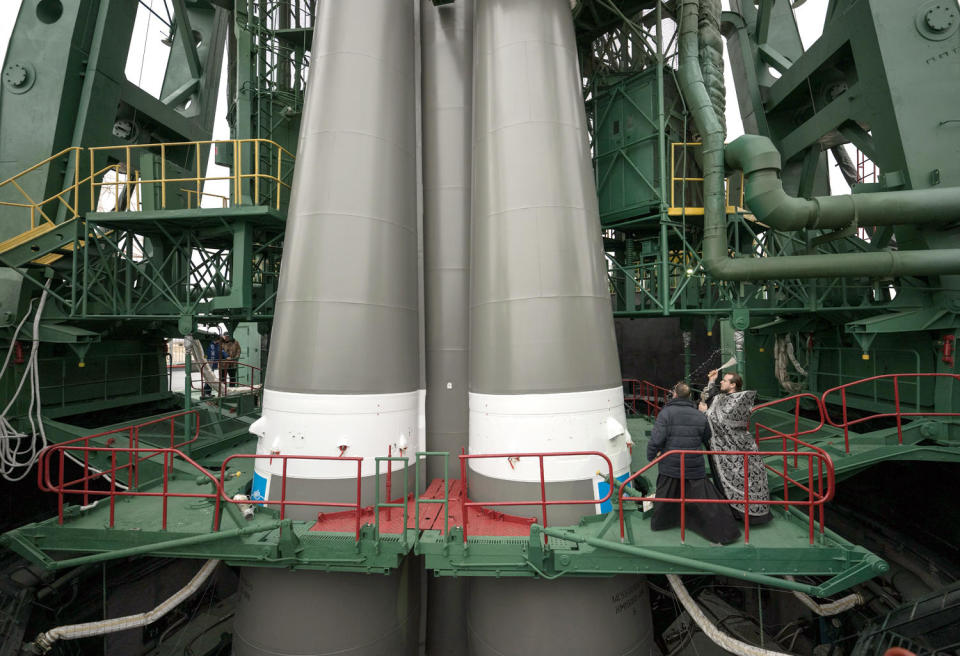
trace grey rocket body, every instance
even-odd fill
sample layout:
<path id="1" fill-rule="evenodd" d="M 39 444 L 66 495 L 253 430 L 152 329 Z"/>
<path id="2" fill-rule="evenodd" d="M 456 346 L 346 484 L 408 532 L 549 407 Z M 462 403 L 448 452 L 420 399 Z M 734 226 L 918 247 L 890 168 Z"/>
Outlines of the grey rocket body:
<path id="1" fill-rule="evenodd" d="M 619 477 L 629 470 L 627 430 L 569 0 L 462 0 L 437 8 L 428 0 L 318 0 L 311 63 L 261 417 L 250 429 L 258 436 L 258 454 L 326 456 L 331 460 L 289 460 L 287 498 L 349 502 L 355 491 L 356 464 L 335 456 L 362 457 L 363 503 L 372 504 L 375 456 L 412 455 L 423 447 L 417 195 L 415 3 L 421 2 L 423 233 L 423 305 L 427 449 L 452 452 L 451 475 L 457 477 L 456 452 L 469 442 L 469 453 L 594 451 L 605 455 Z M 519 654 L 518 645 L 538 645 L 541 653 L 648 654 L 650 612 L 623 614 L 610 600 L 646 588 L 642 577 L 619 577 L 603 580 L 430 582 L 427 648 L 432 653 Z M 245 570 L 233 646 L 237 656 L 347 653 L 362 656 L 412 653 L 415 647 L 418 569 L 409 560 L 391 576 Z M 550 524 L 570 524 L 595 511 L 603 457 L 548 458 L 545 475 L 550 498 L 589 499 L 589 505 L 550 508 Z M 475 500 L 535 499 L 540 493 L 538 459 L 504 459 L 471 460 L 469 495 Z M 279 497 L 280 460 L 257 461 L 252 496 L 267 500 Z M 541 627 L 570 609 L 591 623 L 546 636 Z M 288 510 L 288 517 L 311 519 L 318 509 Z M 322 633 L 310 627 L 315 612 L 323 615 Z M 442 467 L 430 465 L 430 476 L 442 476 Z"/>
<path id="2" fill-rule="evenodd" d="M 368 480 L 374 473 L 374 457 L 414 453 L 419 446 L 419 360 L 417 250 L 414 0 L 352 0 L 348 2 L 319 2 L 311 58 L 311 66 L 288 220 L 261 419 L 250 430 L 259 436 L 258 453 L 364 457 L 363 476 Z M 287 475 L 304 487 L 306 481 L 341 481 L 350 486 L 356 478 L 356 468 L 345 462 L 290 460 Z M 277 476 L 280 469 L 258 460 L 257 474 Z M 372 485 L 364 485 L 367 498 L 373 499 Z"/>
<path id="3" fill-rule="evenodd" d="M 458 0 L 452 4 L 435 6 L 431 0 L 420 0 L 421 70 L 421 129 L 423 190 L 426 399 L 426 442 L 428 450 L 449 452 L 449 478 L 459 478 L 456 455 L 468 445 L 469 235 L 470 231 L 473 40 L 473 0 Z M 466 636 L 466 599 L 469 581 L 458 577 L 429 577 L 427 584 L 426 651 L 430 654 L 466 654 Z M 445 473 L 441 459 L 433 456 L 426 461 L 427 479 L 442 478 Z"/>
<path id="4" fill-rule="evenodd" d="M 373 503 L 375 458 L 389 454 L 411 456 L 420 449 L 419 418 L 420 401 L 416 157 L 415 0 L 326 0 L 318 2 L 310 71 L 288 219 L 261 418 L 250 428 L 258 439 L 258 454 L 362 457 L 363 503 Z M 347 653 L 362 656 L 409 653 L 416 646 L 419 576 L 407 566 L 387 576 L 308 573 L 245 569 L 235 629 L 235 654 L 248 655 Z M 287 499 L 335 501 L 355 499 L 357 469 L 354 461 L 291 459 L 288 464 Z M 256 464 L 252 495 L 256 498 L 279 498 L 280 459 L 259 459 Z M 317 508 L 286 511 L 297 519 L 316 518 Z M 325 631 L 314 631 L 321 616 Z"/>
<path id="5" fill-rule="evenodd" d="M 477 0 L 475 33 L 470 354 L 470 453 L 597 451 L 608 455 L 618 476 L 629 468 L 628 440 L 617 352 L 570 6 L 568 0 Z M 531 488 L 523 497 L 534 500 L 539 494 L 539 466 L 535 457 L 512 462 L 501 459 L 471 460 L 471 496 L 476 500 L 510 500 L 528 482 Z M 583 481 L 594 485 L 596 471 L 609 469 L 598 457 L 549 458 L 544 472 L 552 487 L 582 488 Z M 578 518 L 582 506 L 556 510 Z"/>
<path id="6" fill-rule="evenodd" d="M 600 452 L 610 459 L 615 476 L 623 476 L 629 469 L 628 435 L 579 71 L 569 0 L 477 0 L 475 33 L 470 355 L 470 454 Z M 498 580 L 473 578 L 468 605 L 470 653 L 485 656 L 537 653 L 648 654 L 653 646 L 649 605 L 639 602 L 639 614 L 619 612 L 612 598 L 634 587 L 645 596 L 646 582 L 642 577 L 566 580 Z M 541 494 L 538 458 L 471 459 L 468 492 L 473 501 L 537 500 Z M 545 458 L 544 474 L 550 499 L 596 499 L 600 492 L 596 471 L 609 469 L 600 456 Z M 548 517 L 552 525 L 570 525 L 595 505 L 551 506 Z M 509 510 L 527 516 L 539 513 L 535 506 Z"/>

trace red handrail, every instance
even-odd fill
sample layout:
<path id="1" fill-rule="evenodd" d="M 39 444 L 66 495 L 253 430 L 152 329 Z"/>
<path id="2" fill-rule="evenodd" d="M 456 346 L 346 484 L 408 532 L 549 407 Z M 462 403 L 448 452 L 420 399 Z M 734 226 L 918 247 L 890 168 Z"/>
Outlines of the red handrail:
<path id="1" fill-rule="evenodd" d="M 220 476 L 220 485 L 222 490 L 228 463 L 233 460 L 238 459 L 252 460 L 265 459 L 273 460 L 279 458 L 282 462 L 281 487 L 281 496 L 279 500 L 268 500 L 258 499 L 254 502 L 259 505 L 280 505 L 280 520 L 284 519 L 286 506 L 331 507 L 354 508 L 356 519 L 355 534 L 358 541 L 360 534 L 360 517 L 362 509 L 362 467 L 363 457 L 330 456 L 265 454 L 234 454 L 225 459 L 221 465 Z M 286 498 L 287 473 L 288 463 L 292 459 L 299 460 L 320 461 L 355 462 L 357 466 L 356 489 L 356 503 L 313 501 L 291 501 Z"/>
<path id="2" fill-rule="evenodd" d="M 221 503 L 250 504 L 251 500 L 238 500 L 227 496 L 224 487 L 227 465 L 233 459 L 282 459 L 281 498 L 277 500 L 255 500 L 256 505 L 280 505 L 280 519 L 284 519 L 286 506 L 327 506 L 353 508 L 356 515 L 355 538 L 358 542 L 360 537 L 361 495 L 361 475 L 362 457 L 319 456 L 264 454 L 234 454 L 223 461 L 218 478 L 178 449 L 162 448 L 69 446 L 61 444 L 49 446 L 41 452 L 38 464 L 38 483 L 41 490 L 58 494 L 58 521 L 62 526 L 64 519 L 64 497 L 69 494 L 84 495 L 85 505 L 89 504 L 89 496 L 110 496 L 110 528 L 115 527 L 115 506 L 117 497 L 160 497 L 162 501 L 162 531 L 167 528 L 169 498 L 186 498 L 213 499 L 215 503 L 213 531 L 219 531 Z M 355 503 L 317 501 L 313 500 L 291 500 L 286 498 L 287 463 L 290 459 L 352 461 L 357 463 L 357 499 Z M 132 489 L 118 490 L 116 484 L 117 474 L 133 467 L 140 461 L 163 455 L 162 492 L 149 492 Z M 64 460 L 68 452 L 105 452 L 110 454 L 111 466 L 108 470 L 91 475 L 87 468 L 81 477 L 70 481 L 64 481 Z M 201 473 L 214 487 L 214 492 L 170 492 L 168 485 L 174 457 L 178 457 Z M 110 490 L 89 490 L 89 481 L 105 477 L 110 480 Z M 51 460 L 56 455 L 59 466 L 59 479 L 55 484 L 51 479 Z M 117 456 L 125 452 L 129 455 L 127 464 L 118 464 Z M 82 482 L 84 489 L 75 489 Z M 151 454 L 140 458 L 143 453 Z"/>
<path id="3" fill-rule="evenodd" d="M 204 468 L 178 449 L 169 448 L 104 447 L 72 446 L 61 444 L 47 447 L 41 452 L 38 464 L 38 476 L 40 490 L 58 494 L 58 521 L 62 526 L 64 518 L 64 495 L 69 494 L 84 494 L 85 505 L 89 505 L 89 496 L 110 496 L 110 512 L 109 527 L 114 528 L 116 498 L 126 496 L 162 497 L 162 529 L 166 530 L 168 501 L 169 497 L 186 498 L 217 499 L 216 517 L 219 513 L 220 497 L 224 496 L 222 487 L 217 479 Z M 163 454 L 163 492 L 147 492 L 136 490 L 118 490 L 116 484 L 117 474 L 124 469 L 132 469 L 142 461 Z M 177 493 L 168 491 L 168 479 L 174 456 L 178 456 L 199 471 L 214 485 L 214 493 Z M 111 454 L 111 469 L 91 475 L 86 468 L 82 477 L 71 481 L 64 481 L 66 451 L 90 453 L 103 452 Z M 106 476 L 110 482 L 110 490 L 89 490 L 89 481 Z M 50 479 L 51 457 L 58 455 L 59 479 L 56 485 Z M 118 466 L 117 455 L 126 451 L 129 463 Z M 70 488 L 82 482 L 84 486 L 83 490 Z M 142 459 L 140 453 L 150 453 Z M 85 462 L 90 458 L 85 454 Z"/>
<path id="4" fill-rule="evenodd" d="M 899 379 L 905 377 L 914 377 L 918 378 L 935 377 L 953 378 L 960 381 L 960 374 L 938 373 L 895 373 L 875 376 L 837 386 L 826 390 L 821 397 L 821 401 L 826 422 L 830 425 L 839 428 L 843 428 L 844 434 L 845 450 L 849 454 L 849 427 L 861 423 L 878 418 L 895 417 L 897 425 L 898 443 L 903 444 L 902 417 L 960 417 L 960 413 L 938 412 L 902 412 L 900 406 L 900 400 Z M 882 413 L 877 413 L 856 419 L 848 419 L 847 394 L 848 388 L 858 385 L 879 380 L 892 380 L 894 391 L 894 412 Z M 842 420 L 838 423 L 834 421 L 827 409 L 827 396 L 840 391 Z"/>
<path id="5" fill-rule="evenodd" d="M 606 454 L 596 451 L 573 451 L 571 452 L 539 452 L 484 454 L 459 454 L 460 461 L 461 479 L 465 487 L 467 483 L 467 470 L 466 461 L 472 459 L 489 459 L 493 458 L 516 459 L 527 457 L 538 457 L 539 463 L 541 497 L 540 501 L 467 502 L 467 494 L 461 495 L 461 513 L 463 517 L 463 542 L 467 543 L 468 533 L 468 517 L 467 508 L 474 507 L 540 505 L 542 510 L 542 518 L 543 526 L 547 527 L 547 505 L 565 505 L 602 504 L 611 498 L 613 490 L 612 484 L 607 495 L 603 499 L 575 500 L 546 500 L 546 485 L 544 473 L 544 457 L 596 456 L 606 461 L 610 481 L 615 481 L 612 462 Z M 547 539 L 545 534 L 544 538 L 545 544 Z"/>
<path id="6" fill-rule="evenodd" d="M 89 447 L 91 440 L 112 435 L 126 433 L 128 437 L 128 449 L 139 449 L 140 429 L 168 421 L 170 422 L 170 443 L 169 448 L 174 449 L 191 444 L 198 440 L 200 428 L 200 413 L 196 410 L 188 410 L 134 425 L 113 429 L 99 433 L 72 439 L 52 446 L 69 447 L 79 442 L 83 442 L 83 447 Z M 177 444 L 175 436 L 175 419 L 193 414 L 194 416 L 194 429 L 193 436 L 189 439 Z M 122 466 L 127 469 L 128 478 L 126 487 L 136 487 L 139 483 L 139 463 L 154 456 L 148 456 Z M 90 451 L 84 451 L 84 470 L 88 471 L 90 467 L 89 458 Z M 107 438 L 105 446 L 111 449 L 113 438 Z M 88 486 L 90 479 L 84 479 L 85 492 L 89 493 Z M 84 496 L 84 505 L 89 505 L 89 494 Z M 42 487 L 42 483 L 39 479 L 42 470 L 38 467 L 38 484 Z"/>
<path id="7" fill-rule="evenodd" d="M 758 411 L 792 401 L 794 402 L 793 413 L 793 433 L 787 434 L 757 422 L 754 422 L 755 440 L 759 449 L 761 442 L 781 438 L 783 451 L 787 449 L 787 438 L 794 438 L 795 449 L 801 442 L 795 439 L 802 435 L 812 434 L 821 430 L 825 422 L 825 412 L 820 398 L 813 394 L 804 392 L 755 406 L 751 409 L 751 420 L 754 413 Z M 819 419 L 818 426 L 800 431 L 800 404 L 803 399 L 812 400 L 817 408 Z M 760 437 L 761 428 L 771 432 L 771 436 Z M 796 455 L 794 467 L 798 465 Z M 786 458 L 784 462 L 786 467 Z"/>
<path id="8" fill-rule="evenodd" d="M 646 417 L 656 417 L 662 407 L 670 397 L 671 390 L 654 384 L 646 380 L 632 379 L 622 379 L 622 385 L 629 385 L 624 403 L 628 403 L 633 414 L 640 414 L 637 408 L 637 401 L 641 401 L 645 405 Z"/>
<path id="9" fill-rule="evenodd" d="M 687 503 L 739 504 L 744 506 L 745 543 L 749 543 L 749 505 L 805 506 L 809 508 L 809 541 L 813 543 L 815 531 L 814 508 L 819 507 L 821 511 L 820 533 L 824 531 L 822 506 L 834 496 L 835 483 L 833 463 L 826 453 L 814 447 L 815 451 L 798 453 L 802 457 L 806 457 L 808 462 L 807 485 L 799 482 L 764 463 L 764 468 L 784 478 L 784 489 L 791 483 L 807 493 L 807 501 L 795 501 L 771 499 L 767 500 L 749 499 L 749 456 L 787 456 L 795 454 L 789 451 L 775 452 L 687 450 L 672 450 L 661 454 L 622 483 L 618 495 L 621 540 L 625 540 L 624 495 L 627 485 L 668 456 L 680 454 L 680 471 L 681 494 L 680 498 L 648 497 L 630 497 L 634 501 L 680 503 L 681 541 L 685 540 L 685 512 Z M 707 455 L 742 456 L 744 460 L 744 497 L 732 499 L 713 499 L 687 498 L 685 492 L 685 457 L 687 455 Z M 816 491 L 814 484 L 814 458 L 818 461 Z M 823 480 L 826 475 L 827 492 L 823 493 Z"/>

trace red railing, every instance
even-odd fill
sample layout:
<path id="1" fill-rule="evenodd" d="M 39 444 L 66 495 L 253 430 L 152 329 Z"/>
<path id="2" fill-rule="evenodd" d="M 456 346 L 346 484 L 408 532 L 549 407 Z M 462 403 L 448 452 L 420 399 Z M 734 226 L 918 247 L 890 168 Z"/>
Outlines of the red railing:
<path id="1" fill-rule="evenodd" d="M 539 464 L 541 499 L 532 501 L 513 501 L 487 502 L 467 501 L 467 494 L 461 496 L 461 513 L 463 517 L 463 542 L 467 543 L 468 533 L 468 508 L 476 507 L 515 506 L 540 505 L 542 513 L 542 526 L 547 527 L 547 506 L 554 505 L 591 505 L 602 504 L 610 499 L 613 491 L 613 485 L 605 497 L 601 499 L 575 500 L 546 500 L 546 484 L 544 470 L 544 457 L 555 457 L 595 456 L 604 460 L 607 466 L 610 481 L 615 480 L 612 463 L 607 455 L 596 451 L 576 451 L 572 452 L 538 453 L 464 454 L 459 455 L 461 476 L 464 486 L 467 486 L 467 460 L 476 459 L 506 459 L 512 462 L 521 458 L 538 458 Z M 544 538 L 545 544 L 547 539 L 545 534 Z"/>
<path id="2" fill-rule="evenodd" d="M 785 433 L 755 421 L 754 422 L 755 439 L 758 449 L 762 442 L 779 439 L 782 443 L 780 448 L 787 450 L 787 440 L 792 438 L 795 448 L 807 444 L 796 439 L 803 435 L 813 434 L 821 430 L 825 422 L 825 412 L 820 398 L 810 393 L 802 393 L 754 406 L 751 412 L 751 421 L 754 414 L 761 410 L 793 402 L 793 433 Z M 804 400 L 812 401 L 817 409 L 819 421 L 815 428 L 800 429 L 800 423 L 802 418 L 800 402 Z M 768 431 L 770 435 L 760 436 L 761 429 Z"/>
<path id="3" fill-rule="evenodd" d="M 645 412 L 646 416 L 655 418 L 672 393 L 669 389 L 656 385 L 646 380 L 632 379 L 623 379 L 622 383 L 625 388 L 625 404 L 630 410 L 632 414 L 641 414 Z M 643 409 L 638 409 L 638 402 L 644 405 Z"/>
<path id="4" fill-rule="evenodd" d="M 92 435 L 75 438 L 53 446 L 60 447 L 71 447 L 80 443 L 85 447 L 89 447 L 92 440 L 106 437 L 104 449 L 108 450 L 113 447 L 115 440 L 112 436 L 126 434 L 128 440 L 127 451 L 139 449 L 141 429 L 160 424 L 170 422 L 169 436 L 170 440 L 169 448 L 173 449 L 188 445 L 196 441 L 199 437 L 200 423 L 200 416 L 198 410 L 188 410 L 131 426 L 113 429 Z M 193 433 L 190 438 L 178 443 L 176 441 L 176 419 L 193 415 Z M 136 487 L 139 483 L 139 463 L 153 456 L 132 460 L 121 468 L 127 468 L 127 479 L 126 487 Z M 89 471 L 90 467 L 89 457 L 91 451 L 83 451 L 83 466 L 85 471 Z M 84 479 L 85 491 L 89 492 L 88 485 L 90 480 Z M 89 496 L 84 496 L 84 505 L 89 505 Z M 38 468 L 38 479 L 41 474 L 41 468 Z M 185 420 L 184 427 L 188 425 Z"/>
<path id="5" fill-rule="evenodd" d="M 900 378 L 926 378 L 947 377 L 960 380 L 960 375 L 956 374 L 936 373 L 898 373 L 874 376 L 831 388 L 825 391 L 821 397 L 822 410 L 827 423 L 834 427 L 843 429 L 846 453 L 850 453 L 849 440 L 849 427 L 871 420 L 893 417 L 896 421 L 899 444 L 903 444 L 902 417 L 958 417 L 960 413 L 919 411 L 911 412 L 905 412 L 901 411 Z M 876 413 L 854 419 L 848 419 L 847 390 L 852 387 L 867 383 L 892 380 L 894 396 L 894 412 Z M 840 402 L 842 418 L 839 423 L 834 421 L 827 409 L 828 397 L 836 392 L 840 393 Z"/>
<path id="6" fill-rule="evenodd" d="M 64 524 L 64 500 L 67 495 L 84 495 L 84 505 L 89 505 L 90 497 L 110 497 L 109 528 L 115 527 L 116 498 L 121 497 L 156 497 L 161 499 L 162 509 L 161 529 L 166 530 L 168 522 L 168 504 L 170 498 L 186 498 L 214 500 L 213 530 L 218 531 L 220 527 L 221 504 L 280 505 L 280 520 L 284 519 L 288 506 L 353 508 L 356 515 L 355 539 L 359 540 L 360 533 L 361 499 L 361 457 L 289 455 L 265 454 L 236 454 L 223 461 L 218 478 L 178 449 L 173 448 L 104 447 L 69 445 L 65 443 L 48 447 L 41 452 L 38 467 L 38 481 L 40 490 L 58 494 L 58 522 Z M 354 503 L 288 499 L 286 490 L 288 461 L 292 459 L 318 461 L 355 462 L 357 467 L 357 499 Z M 225 492 L 226 473 L 229 462 L 238 459 L 282 459 L 281 496 L 275 500 L 234 499 Z M 162 456 L 162 491 L 151 492 L 134 489 L 117 489 L 117 479 L 126 469 L 129 478 L 142 461 Z M 176 457 L 199 472 L 213 487 L 213 492 L 174 492 L 169 490 L 169 481 Z M 89 462 L 90 453 L 108 453 L 111 461 L 110 468 L 97 473 L 85 468 L 83 475 L 73 480 L 65 480 L 65 460 L 70 452 L 84 454 L 84 462 Z M 109 480 L 109 490 L 90 489 L 90 482 L 105 478 Z M 56 483 L 50 472 L 55 461 L 59 467 Z M 126 462 L 118 462 L 118 457 L 127 454 Z"/>
<path id="7" fill-rule="evenodd" d="M 109 528 L 115 527 L 116 497 L 158 497 L 162 499 L 162 530 L 167 528 L 168 498 L 185 498 L 216 499 L 218 512 L 220 496 L 224 496 L 219 482 L 211 473 L 176 448 L 91 447 L 61 444 L 48 447 L 41 452 L 38 464 L 38 476 L 40 490 L 58 494 L 58 521 L 62 526 L 64 519 L 64 499 L 66 494 L 83 495 L 86 506 L 90 496 L 109 496 Z M 163 492 L 146 492 L 134 489 L 117 489 L 117 476 L 126 469 L 129 477 L 142 461 L 163 455 Z M 216 491 L 209 493 L 181 493 L 169 491 L 169 475 L 176 455 L 196 469 L 210 481 Z M 69 481 L 64 480 L 65 470 L 65 459 L 68 451 L 84 453 L 84 462 L 89 462 L 89 453 L 106 453 L 110 455 L 111 465 L 109 469 L 92 473 L 87 467 L 80 478 Z M 109 490 L 96 490 L 89 487 L 89 482 L 106 477 L 109 481 Z M 54 458 L 58 462 L 59 472 L 57 483 L 53 483 L 50 476 L 51 462 Z M 117 464 L 118 454 L 127 453 L 127 464 Z M 144 452 L 151 455 L 141 457 Z M 82 483 L 83 489 L 76 488 Z"/>
<path id="8" fill-rule="evenodd" d="M 813 544 L 815 532 L 814 509 L 820 507 L 820 532 L 824 532 L 823 505 L 833 497 L 835 484 L 833 464 L 827 454 L 814 447 L 815 451 L 797 453 L 785 450 L 780 452 L 686 450 L 672 450 L 661 454 L 623 482 L 618 493 L 619 519 L 621 540 L 625 540 L 624 502 L 626 486 L 669 455 L 680 454 L 680 498 L 648 497 L 629 497 L 633 502 L 680 503 L 681 541 L 685 540 L 686 518 L 686 508 L 688 503 L 699 503 L 731 505 L 736 504 L 744 506 L 744 529 L 745 543 L 749 543 L 749 505 L 771 505 L 808 507 L 809 521 L 809 541 Z M 744 497 L 732 499 L 687 498 L 685 491 L 686 486 L 685 465 L 686 455 L 700 455 L 742 456 L 744 461 Z M 808 464 L 806 485 L 764 463 L 765 469 L 784 478 L 784 491 L 792 483 L 807 494 L 807 499 L 790 501 L 786 496 L 784 500 L 771 499 L 767 500 L 751 499 L 749 492 L 749 466 L 750 456 L 762 457 L 777 456 L 787 456 L 806 457 Z M 816 471 L 813 465 L 817 460 Z"/>
<path id="9" fill-rule="evenodd" d="M 763 442 L 780 441 L 781 453 L 789 451 L 789 445 L 793 444 L 793 468 L 799 468 L 800 446 L 822 455 L 823 459 L 831 463 L 828 473 L 829 480 L 833 481 L 834 473 L 832 468 L 832 461 L 824 450 L 798 438 L 803 435 L 813 434 L 821 430 L 825 422 L 825 411 L 821 398 L 809 393 L 801 393 L 756 406 L 751 410 L 751 415 L 761 410 L 793 402 L 793 432 L 789 434 L 758 422 L 754 422 L 756 445 L 765 458 L 769 453 L 761 448 Z M 817 409 L 818 419 L 816 426 L 800 430 L 802 400 L 812 400 Z M 775 472 L 786 481 L 796 483 L 789 475 L 788 456 L 782 455 L 782 472 Z M 824 474 L 821 461 L 818 475 L 818 493 L 824 495 L 823 480 Z M 818 508 L 821 531 L 824 525 L 825 506 L 821 503 Z M 785 483 L 783 490 L 785 501 L 789 501 L 790 486 Z M 761 429 L 768 431 L 768 435 L 761 436 Z M 770 465 L 765 463 L 766 468 L 775 471 Z M 832 492 L 828 492 L 828 501 L 832 496 Z"/>
<path id="10" fill-rule="evenodd" d="M 251 502 L 260 505 L 280 505 L 280 520 L 284 519 L 286 506 L 311 507 L 327 507 L 354 508 L 356 517 L 356 539 L 359 540 L 360 530 L 360 519 L 362 508 L 362 457 L 261 454 L 235 454 L 225 459 L 221 465 L 220 476 L 220 487 L 222 491 L 228 463 L 234 459 L 253 460 L 253 461 L 266 459 L 271 462 L 275 459 L 282 460 L 281 487 L 281 499 L 271 500 L 258 499 Z M 357 467 L 356 482 L 356 499 L 355 503 L 299 500 L 291 501 L 286 498 L 287 476 L 288 463 L 290 460 L 311 461 L 318 461 L 355 462 Z"/>

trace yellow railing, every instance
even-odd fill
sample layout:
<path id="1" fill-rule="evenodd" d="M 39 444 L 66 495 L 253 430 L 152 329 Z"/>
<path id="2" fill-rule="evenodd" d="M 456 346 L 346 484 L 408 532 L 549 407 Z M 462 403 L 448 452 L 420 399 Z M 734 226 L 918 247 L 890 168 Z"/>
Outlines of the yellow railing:
<path id="1" fill-rule="evenodd" d="M 73 184 L 54 196 L 36 202 L 24 189 L 21 183 L 22 179 L 49 164 L 73 153 L 82 150 L 78 147 L 68 147 L 10 178 L 0 182 L 0 190 L 8 186 L 12 187 L 23 196 L 23 202 L 0 201 L 0 206 L 28 208 L 30 213 L 30 229 L 36 229 L 38 216 L 45 222 L 51 224 L 55 223 L 44 210 L 44 206 L 54 201 L 65 204 L 71 214 L 70 218 L 74 218 L 78 215 L 77 198 L 74 193 L 72 206 L 70 200 L 63 198 L 68 192 L 77 188 L 81 182 L 79 178 L 79 172 L 75 167 Z"/>
<path id="2" fill-rule="evenodd" d="M 252 193 L 248 194 L 254 205 L 268 205 L 280 210 L 285 189 L 289 199 L 290 184 L 284 180 L 284 175 L 291 178 L 295 156 L 274 141 L 263 139 L 234 139 L 93 147 L 89 148 L 69 147 L 0 183 L 0 194 L 6 187 L 16 191 L 6 197 L 21 195 L 22 199 L 0 202 L 0 206 L 20 208 L 29 211 L 31 231 L 41 225 L 55 225 L 55 218 L 48 205 L 66 206 L 68 219 L 77 218 L 81 212 L 80 200 L 83 193 L 89 192 L 89 208 L 96 210 L 100 193 L 105 187 L 112 188 L 119 200 L 121 188 L 125 190 L 128 208 L 139 209 L 144 185 L 153 184 L 160 185 L 160 209 L 168 208 L 167 195 L 169 187 L 186 194 L 186 207 L 198 206 L 205 195 L 220 198 L 224 207 L 243 204 L 245 181 L 252 181 Z M 201 151 L 204 144 L 214 148 L 219 144 L 229 144 L 232 149 L 232 172 L 225 176 L 188 176 L 168 175 L 168 158 L 177 156 L 182 149 L 194 149 L 181 159 L 185 169 L 188 162 L 198 171 L 202 169 Z M 33 199 L 24 188 L 24 178 L 68 157 L 74 157 L 72 178 L 60 192 L 42 200 Z M 159 153 L 160 176 L 144 176 L 137 155 L 141 152 Z M 206 181 L 229 181 L 231 197 L 204 191 Z M 112 163 L 94 171 L 97 157 L 107 157 Z M 81 163 L 88 163 L 89 174 L 81 178 Z M 261 170 L 261 155 L 269 162 L 267 170 Z M 114 180 L 104 180 L 105 174 L 114 171 Z M 252 155 L 252 163 L 245 167 L 245 155 Z M 265 192 L 265 202 L 261 202 L 261 192 Z"/>
<path id="3" fill-rule="evenodd" d="M 280 210 L 284 188 L 289 195 L 290 184 L 283 179 L 284 173 L 291 174 L 295 159 L 294 155 L 275 142 L 265 139 L 234 139 L 92 147 L 88 149 L 91 169 L 97 154 L 104 155 L 122 163 L 124 170 L 136 172 L 119 183 L 126 187 L 126 197 L 130 199 L 137 186 L 157 184 L 160 190 L 160 209 L 168 209 L 168 184 L 176 184 L 175 189 L 187 194 L 187 206 L 192 207 L 192 198 L 196 198 L 198 203 L 205 196 L 212 196 L 225 200 L 224 207 L 243 204 L 244 180 L 253 180 L 252 205 L 266 204 Z M 201 155 L 202 145 L 212 148 L 228 144 L 232 147 L 232 173 L 224 176 L 181 176 L 169 174 L 167 161 L 174 161 L 177 155 L 186 150 L 182 163 L 187 164 L 186 158 L 192 159 L 193 169 L 199 171 L 202 167 Z M 143 171 L 138 171 L 136 154 L 145 150 L 159 153 L 160 177 L 145 176 Z M 204 184 L 211 181 L 229 181 L 232 197 L 203 191 Z M 94 206 L 98 187 L 115 186 L 116 182 L 93 181 L 90 185 L 90 204 Z M 252 173 L 244 170 L 244 153 L 252 155 Z M 261 171 L 261 155 L 265 155 L 269 162 L 269 170 Z M 261 191 L 268 191 L 267 203 L 260 203 Z M 188 183 L 192 188 L 180 186 Z"/>
<path id="4" fill-rule="evenodd" d="M 677 183 L 685 184 L 691 182 L 703 183 L 703 177 L 686 177 L 686 161 L 682 162 L 683 168 L 681 175 L 677 175 L 677 148 L 702 147 L 702 142 L 673 142 L 671 146 L 671 154 L 670 205 L 667 213 L 672 216 L 686 215 L 695 216 L 703 216 L 705 207 L 683 203 L 679 206 L 676 201 L 676 191 Z M 731 214 L 743 208 L 743 200 L 744 188 L 742 171 L 732 179 L 739 182 L 739 188 L 736 194 L 737 202 L 735 206 L 730 203 L 731 178 L 726 178 L 724 182 L 725 186 L 725 197 L 726 213 Z"/>
<path id="5" fill-rule="evenodd" d="M 197 197 L 196 207 L 199 207 L 203 197 L 210 197 L 220 199 L 222 208 L 228 208 L 230 201 L 229 197 L 211 192 L 201 192 L 199 195 L 195 190 L 191 189 L 181 188 L 180 191 L 186 194 L 187 208 L 190 209 L 194 207 L 193 197 Z"/>

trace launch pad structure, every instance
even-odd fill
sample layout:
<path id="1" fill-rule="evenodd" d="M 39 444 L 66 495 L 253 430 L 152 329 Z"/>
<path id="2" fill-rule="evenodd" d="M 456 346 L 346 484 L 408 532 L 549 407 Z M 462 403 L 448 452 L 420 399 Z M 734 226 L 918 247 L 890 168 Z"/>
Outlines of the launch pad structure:
<path id="1" fill-rule="evenodd" d="M 195 628 L 209 654 L 559 653 L 591 644 L 598 652 L 687 655 L 699 643 L 670 639 L 646 581 L 686 575 L 705 608 L 713 580 L 754 588 L 761 644 L 765 611 L 798 628 L 791 642 L 869 656 L 898 645 L 919 654 L 951 654 L 960 646 L 957 550 L 960 524 L 945 492 L 960 460 L 960 380 L 955 353 L 960 324 L 960 83 L 960 11 L 955 0 L 828 0 L 821 37 L 805 47 L 798 32 L 796 0 L 701 0 L 172 0 L 149 12 L 144 2 L 23 0 L 0 78 L 0 319 L 3 469 L 11 519 L 0 539 L 15 572 L 30 566 L 55 581 L 102 575 L 106 609 L 108 569 L 163 560 L 217 560 L 240 573 L 232 645 L 219 627 Z M 677 373 L 695 384 L 728 357 L 760 399 L 747 424 L 766 469 L 774 521 L 760 526 L 741 519 L 741 540 L 721 548 L 686 528 L 690 498 L 654 499 L 659 461 L 646 461 L 647 438 Z M 45 587 L 0 585 L 0 656 L 41 648 L 30 632 L 54 626 L 34 607 Z M 147 16 L 165 26 L 166 69 L 160 89 L 148 92 L 125 75 L 134 33 Z M 809 610 L 771 601 L 772 591 L 860 600 L 830 627 Z M 204 328 L 222 325 L 241 342 L 237 362 L 206 362 Z M 81 653 L 185 654 L 145 630 L 134 651 L 85 638 Z M 673 331 L 670 366 L 634 367 L 661 331 Z M 653 502 L 679 504 L 681 527 L 653 532 L 649 518 Z M 725 108 L 723 48 L 728 53 L 739 106 Z M 853 193 L 831 195 L 830 167 L 839 167 Z M 727 140 L 725 113 L 741 116 L 746 136 Z M 214 114 L 227 111 L 230 139 L 212 139 Z M 695 624 L 674 588 L 677 621 Z M 915 486 L 935 523 L 909 504 Z M 223 70 L 229 107 L 216 106 Z M 186 340 L 182 363 L 170 351 L 174 339 Z M 315 620 L 315 634 L 286 627 Z M 900 481 L 876 487 L 893 470 Z"/>

